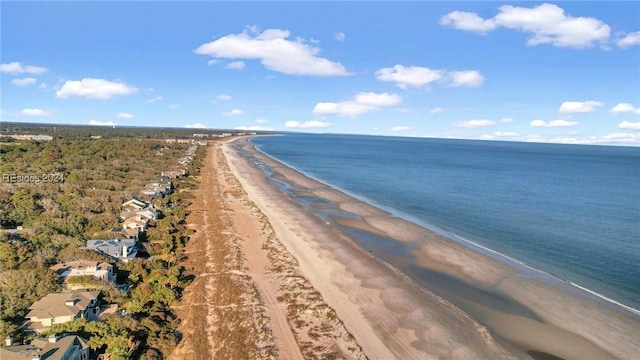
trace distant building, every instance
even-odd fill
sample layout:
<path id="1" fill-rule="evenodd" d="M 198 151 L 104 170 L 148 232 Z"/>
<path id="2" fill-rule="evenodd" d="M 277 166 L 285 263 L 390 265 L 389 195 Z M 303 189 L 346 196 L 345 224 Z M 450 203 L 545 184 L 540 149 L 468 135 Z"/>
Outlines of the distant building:
<path id="1" fill-rule="evenodd" d="M 114 227 L 109 230 L 109 235 L 111 238 L 119 240 L 124 239 L 128 239 L 139 240 L 140 233 L 145 231 L 147 229 L 141 231 L 137 228 L 125 228 L 123 222 L 123 227 Z"/>
<path id="2" fill-rule="evenodd" d="M 5 347 L 0 347 L 0 359 L 5 360 L 90 360 L 89 346 L 86 340 L 76 335 L 66 335 L 59 337 L 55 335 L 51 335 L 46 339 L 36 339 L 27 345 L 22 345 L 14 344 L 9 336 L 5 341 Z"/>
<path id="3" fill-rule="evenodd" d="M 78 318 L 90 318 L 97 315 L 99 309 L 97 302 L 100 291 L 69 291 L 61 293 L 51 293 L 31 305 L 30 311 L 27 315 L 31 329 L 37 332 L 41 332 L 54 324 L 65 323 L 70 322 Z"/>
<path id="4" fill-rule="evenodd" d="M 123 203 L 122 206 L 124 208 L 128 208 L 134 210 L 140 210 L 148 206 L 148 203 L 139 199 L 135 197 L 133 197 L 133 198 Z"/>
<path id="5" fill-rule="evenodd" d="M 113 239 L 109 240 L 88 240 L 86 248 L 92 250 L 111 256 L 115 259 L 126 263 L 136 257 L 138 250 L 136 246 L 136 240 L 132 239 Z"/>
<path id="6" fill-rule="evenodd" d="M 49 135 L 41 135 L 43 134 L 37 135 L 33 135 L 27 134 L 21 135 L 16 134 L 12 135 L 7 136 L 17 140 L 22 140 L 43 141 L 49 141 L 53 140 L 53 137 Z"/>
<path id="7" fill-rule="evenodd" d="M 120 219 L 124 221 L 125 220 L 133 216 L 138 216 L 141 220 L 141 218 L 145 218 L 149 220 L 158 220 L 160 213 L 160 211 L 152 205 L 150 205 L 142 209 L 131 211 L 122 211 L 120 214 Z"/>
<path id="8" fill-rule="evenodd" d="M 150 220 L 146 218 L 142 217 L 138 215 L 134 215 L 125 219 L 122 224 L 123 231 L 128 232 L 126 233 L 131 233 L 135 231 L 137 237 L 141 233 L 146 232 Z"/>

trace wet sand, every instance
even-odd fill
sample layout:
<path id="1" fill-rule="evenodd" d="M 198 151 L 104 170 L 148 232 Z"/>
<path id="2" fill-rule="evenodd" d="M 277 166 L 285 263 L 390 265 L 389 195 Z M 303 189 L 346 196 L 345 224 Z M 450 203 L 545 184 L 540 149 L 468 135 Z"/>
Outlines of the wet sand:
<path id="1" fill-rule="evenodd" d="M 530 354 L 548 354 L 569 359 L 633 358 L 640 353 L 640 323 L 636 317 L 587 298 L 574 289 L 554 285 L 523 273 L 521 269 L 464 246 L 457 242 L 367 204 L 305 176 L 258 152 L 243 138 L 225 146 L 225 155 L 233 173 L 249 196 L 273 226 L 276 236 L 299 263 L 301 273 L 322 295 L 370 358 L 499 358 L 526 357 Z M 386 239 L 412 249 L 406 259 L 390 262 L 410 276 L 412 280 L 359 246 L 340 229 L 350 229 Z M 325 219 L 301 205 L 271 183 L 263 171 L 250 164 L 235 148 L 241 148 L 274 170 L 271 177 L 287 183 L 296 189 L 294 193 L 323 200 L 311 208 L 335 213 Z"/>

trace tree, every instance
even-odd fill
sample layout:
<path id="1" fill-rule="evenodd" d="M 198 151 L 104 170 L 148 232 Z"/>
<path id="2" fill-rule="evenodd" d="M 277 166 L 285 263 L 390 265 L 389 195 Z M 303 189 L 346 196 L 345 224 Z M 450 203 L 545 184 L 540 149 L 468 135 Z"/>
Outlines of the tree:
<path id="1" fill-rule="evenodd" d="M 9 270 L 0 273 L 0 320 L 8 323 L 17 324 L 23 321 L 29 307 L 35 302 L 51 292 L 57 292 L 61 290 L 56 273 L 48 269 L 39 268 L 32 270 Z M 6 334 L 0 334 L 3 339 Z"/>

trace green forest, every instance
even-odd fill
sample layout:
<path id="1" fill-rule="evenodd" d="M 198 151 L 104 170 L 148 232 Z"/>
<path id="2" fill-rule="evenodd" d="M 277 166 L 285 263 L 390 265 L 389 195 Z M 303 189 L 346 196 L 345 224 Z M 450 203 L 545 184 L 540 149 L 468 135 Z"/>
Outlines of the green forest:
<path id="1" fill-rule="evenodd" d="M 180 298 L 191 277 L 182 265 L 184 247 L 192 230 L 187 229 L 185 221 L 192 196 L 191 190 L 197 186 L 197 177 L 207 146 L 198 146 L 192 161 L 183 167 L 190 176 L 172 179 L 176 191 L 164 197 L 148 199 L 163 213 L 138 246 L 140 250 L 136 259 L 127 263 L 118 262 L 106 255 L 83 248 L 87 240 L 99 238 L 99 234 L 118 226 L 122 203 L 139 194 L 145 183 L 165 171 L 178 168 L 178 161 L 193 144 L 169 142 L 155 136 L 178 137 L 186 134 L 161 131 L 153 136 L 109 136 L 89 138 L 97 131 L 66 129 L 57 133 L 52 141 L 0 140 L 0 173 L 3 177 L 0 183 L 0 246 L 0 338 L 11 334 L 26 340 L 35 335 L 21 333 L 20 328 L 31 304 L 49 293 L 63 291 L 58 275 L 48 268 L 57 263 L 79 259 L 105 261 L 114 265 L 118 284 L 126 284 L 126 291 L 109 283 L 84 280 L 90 287 L 101 290 L 102 303 L 118 305 L 119 313 L 99 321 L 78 320 L 54 326 L 39 336 L 62 332 L 79 334 L 87 339 L 95 354 L 108 354 L 113 359 L 139 358 L 160 359 L 169 353 L 179 340 L 176 330 L 178 322 L 171 308 Z M 16 176 L 35 177 L 41 181 L 15 182 Z"/>

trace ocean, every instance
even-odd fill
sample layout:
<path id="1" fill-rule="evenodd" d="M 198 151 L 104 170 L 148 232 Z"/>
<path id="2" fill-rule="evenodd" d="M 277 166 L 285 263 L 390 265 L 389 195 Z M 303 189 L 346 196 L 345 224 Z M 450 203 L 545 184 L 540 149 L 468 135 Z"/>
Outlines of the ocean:
<path id="1" fill-rule="evenodd" d="M 340 135 L 287 134 L 279 136 L 256 137 L 250 140 L 264 153 L 318 180 L 391 212 L 396 215 L 447 235 L 462 242 L 469 241 L 505 255 L 529 266 L 578 285 L 632 308 L 640 309 L 640 148 L 440 139 Z"/>

